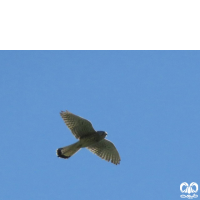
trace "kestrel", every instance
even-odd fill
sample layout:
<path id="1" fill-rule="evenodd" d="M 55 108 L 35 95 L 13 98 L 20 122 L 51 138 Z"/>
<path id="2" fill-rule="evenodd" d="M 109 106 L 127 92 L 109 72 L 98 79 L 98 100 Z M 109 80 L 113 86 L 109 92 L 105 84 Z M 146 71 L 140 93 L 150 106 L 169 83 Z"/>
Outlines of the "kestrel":
<path id="1" fill-rule="evenodd" d="M 62 111 L 60 114 L 63 119 L 65 123 L 71 131 L 72 133 L 79 141 L 75 143 L 65 147 L 57 149 L 57 156 L 63 158 L 67 159 L 69 158 L 81 149 L 85 147 L 98 156 L 117 165 L 118 164 L 119 164 L 121 159 L 117 150 L 113 143 L 108 140 L 105 139 L 105 138 L 107 134 L 105 131 L 95 131 L 90 121 L 73 114 L 68 111 Z"/>

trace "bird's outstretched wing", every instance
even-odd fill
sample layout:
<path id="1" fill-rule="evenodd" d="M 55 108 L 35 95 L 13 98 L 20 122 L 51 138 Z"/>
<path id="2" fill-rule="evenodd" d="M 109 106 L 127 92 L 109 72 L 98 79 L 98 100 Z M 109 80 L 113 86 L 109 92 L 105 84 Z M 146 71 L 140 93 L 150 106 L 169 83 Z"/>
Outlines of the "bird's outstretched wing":
<path id="1" fill-rule="evenodd" d="M 106 161 L 110 161 L 115 164 L 116 164 L 116 165 L 120 163 L 120 159 L 121 160 L 118 152 L 116 148 L 113 143 L 108 140 L 104 139 L 99 142 L 94 144 L 87 147 L 89 150 L 103 159 L 108 160 Z"/>
<path id="2" fill-rule="evenodd" d="M 87 120 L 71 113 L 68 111 L 61 111 L 61 113 L 60 114 L 63 119 L 65 123 L 71 131 L 76 138 L 78 139 L 83 136 L 88 135 L 92 133 L 96 132 L 93 127 L 90 121 Z"/>

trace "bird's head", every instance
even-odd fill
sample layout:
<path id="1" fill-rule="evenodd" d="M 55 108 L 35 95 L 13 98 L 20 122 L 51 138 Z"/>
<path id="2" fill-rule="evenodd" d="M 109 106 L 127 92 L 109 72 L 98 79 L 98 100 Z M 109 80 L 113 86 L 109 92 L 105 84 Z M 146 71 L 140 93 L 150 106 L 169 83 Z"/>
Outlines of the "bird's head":
<path id="1" fill-rule="evenodd" d="M 108 135 L 107 134 L 105 131 L 97 131 L 98 134 L 104 138 Z"/>

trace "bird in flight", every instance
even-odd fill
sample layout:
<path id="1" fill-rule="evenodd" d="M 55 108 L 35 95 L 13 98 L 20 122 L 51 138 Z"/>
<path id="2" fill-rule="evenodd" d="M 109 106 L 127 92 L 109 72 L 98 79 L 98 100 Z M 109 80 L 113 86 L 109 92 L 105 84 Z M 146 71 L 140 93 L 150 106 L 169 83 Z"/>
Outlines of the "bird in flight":
<path id="1" fill-rule="evenodd" d="M 117 150 L 113 143 L 106 139 L 105 138 L 108 134 L 104 131 L 95 131 L 90 121 L 87 120 L 83 118 L 73 114 L 68 111 L 61 111 L 60 115 L 63 119 L 65 123 L 71 131 L 72 133 L 78 140 L 76 143 L 57 149 L 57 156 L 61 158 L 68 159 L 82 148 L 86 147 L 89 150 L 98 156 L 105 160 L 110 161 L 114 164 L 119 164 L 121 159 Z"/>

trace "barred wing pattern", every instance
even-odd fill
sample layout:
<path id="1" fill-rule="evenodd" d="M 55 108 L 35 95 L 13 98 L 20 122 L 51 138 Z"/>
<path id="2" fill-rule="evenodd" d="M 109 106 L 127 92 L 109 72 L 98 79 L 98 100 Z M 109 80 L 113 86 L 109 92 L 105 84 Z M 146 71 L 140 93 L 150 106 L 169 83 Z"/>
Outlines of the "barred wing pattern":
<path id="1" fill-rule="evenodd" d="M 106 161 L 110 161 L 115 164 L 116 164 L 116 165 L 120 163 L 120 159 L 121 160 L 118 152 L 116 148 L 113 143 L 108 140 L 104 139 L 99 142 L 94 144 L 87 147 L 85 147 L 89 149 L 89 150 L 103 159 L 108 160 Z"/>
<path id="2" fill-rule="evenodd" d="M 87 120 L 71 113 L 68 111 L 62 111 L 60 114 L 63 119 L 65 123 L 71 131 L 76 138 L 78 139 L 83 136 L 88 135 L 92 133 L 96 132 L 93 127 L 90 121 Z"/>

